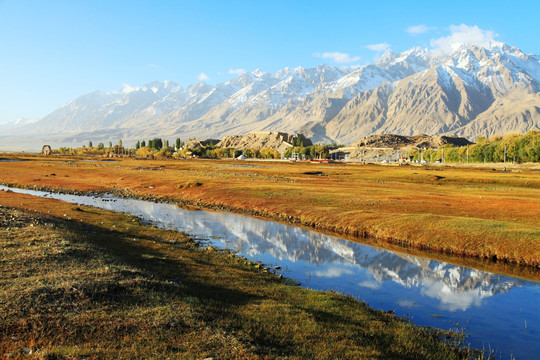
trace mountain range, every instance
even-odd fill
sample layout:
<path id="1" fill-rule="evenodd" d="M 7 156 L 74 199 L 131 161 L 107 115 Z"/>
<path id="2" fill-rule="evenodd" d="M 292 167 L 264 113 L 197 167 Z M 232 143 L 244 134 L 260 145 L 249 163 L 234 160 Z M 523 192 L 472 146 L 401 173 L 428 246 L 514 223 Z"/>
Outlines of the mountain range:
<path id="1" fill-rule="evenodd" d="M 200 82 L 185 88 L 170 81 L 150 83 L 137 88 L 128 87 L 116 92 L 97 91 L 77 98 L 41 119 L 4 125 L 2 131 L 6 137 L 22 134 L 53 144 L 82 144 L 86 141 L 115 141 L 121 138 L 125 143 L 154 137 L 169 138 L 221 138 L 226 135 L 240 135 L 255 131 L 275 131 L 303 134 L 314 142 L 351 143 L 367 135 L 389 133 L 404 135 L 424 134 L 433 135 L 457 135 L 473 140 L 481 136 L 540 129 L 540 56 L 525 53 L 514 47 L 495 41 L 485 47 L 475 46 L 463 47 L 448 57 L 417 47 L 398 54 L 389 50 L 375 63 L 363 66 L 341 67 L 322 65 L 311 68 L 286 68 L 273 74 L 258 70 L 244 73 L 227 82 L 213 86 Z"/>

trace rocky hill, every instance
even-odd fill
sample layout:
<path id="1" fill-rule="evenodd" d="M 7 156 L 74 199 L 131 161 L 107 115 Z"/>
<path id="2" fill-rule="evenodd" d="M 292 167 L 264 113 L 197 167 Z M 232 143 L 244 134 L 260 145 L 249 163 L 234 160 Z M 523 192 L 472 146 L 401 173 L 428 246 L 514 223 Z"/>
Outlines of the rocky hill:
<path id="1" fill-rule="evenodd" d="M 204 148 L 210 145 L 215 145 L 219 143 L 221 141 L 218 139 L 203 139 L 205 140 L 190 139 L 185 142 L 185 146 L 190 149 L 194 149 L 199 147 Z"/>
<path id="2" fill-rule="evenodd" d="M 437 136 L 429 136 L 424 134 L 409 136 L 405 136 L 390 134 L 383 134 L 379 135 L 371 135 L 360 139 L 351 145 L 351 147 L 380 148 L 402 149 L 407 148 L 438 148 L 449 143 L 456 146 L 464 146 L 472 144 L 469 140 L 459 137 Z"/>
<path id="3" fill-rule="evenodd" d="M 234 148 L 239 150 L 250 149 L 261 149 L 266 148 L 275 150 L 280 153 L 284 152 L 292 146 L 298 144 L 302 146 L 311 146 L 312 142 L 301 134 L 290 135 L 286 133 L 278 132 L 254 132 L 244 135 L 226 136 L 215 146 L 222 148 Z"/>
<path id="4" fill-rule="evenodd" d="M 7 136 L 36 137 L 54 146 L 121 139 L 126 143 L 155 136 L 163 138 L 221 138 L 226 135 L 245 134 L 255 131 L 303 133 L 313 141 L 351 143 L 362 137 L 376 133 L 447 135 L 463 136 L 472 140 L 480 136 L 540 129 L 540 57 L 499 42 L 493 42 L 487 47 L 473 46 L 461 48 L 448 57 L 441 57 L 425 49 L 414 48 L 399 54 L 388 51 L 374 64 L 356 67 L 336 67 L 322 65 L 312 68 L 286 68 L 272 75 L 259 70 L 243 74 L 225 83 L 211 86 L 202 82 L 185 88 L 171 82 L 153 82 L 138 88 L 126 88 L 117 92 L 96 92 L 82 96 L 43 118 L 29 124 L 19 123 L 2 130 L 4 143 Z"/>

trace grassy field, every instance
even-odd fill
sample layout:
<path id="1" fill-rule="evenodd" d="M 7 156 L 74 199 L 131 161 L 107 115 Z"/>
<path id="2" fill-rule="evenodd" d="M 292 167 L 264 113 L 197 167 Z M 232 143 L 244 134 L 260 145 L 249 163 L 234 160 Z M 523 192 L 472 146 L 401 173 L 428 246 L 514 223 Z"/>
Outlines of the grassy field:
<path id="1" fill-rule="evenodd" d="M 524 266 L 534 275 L 540 267 L 540 171 L 516 166 L 503 173 L 502 168 L 478 168 L 407 166 L 402 167 L 346 164 L 290 163 L 283 162 L 206 160 L 149 160 L 121 159 L 109 161 L 56 157 L 27 157 L 28 161 L 0 163 L 0 183 L 23 187 L 30 187 L 71 191 L 103 191 L 142 198 L 159 199 L 213 209 L 221 209 L 263 217 L 336 233 L 380 246 L 439 257 L 459 263 L 480 260 L 497 261 L 495 266 L 511 272 L 520 271 L 515 265 Z"/>
<path id="2" fill-rule="evenodd" d="M 78 359 L 168 359 L 443 359 L 470 358 L 466 350 L 457 350 L 448 345 L 459 340 L 453 334 L 417 327 L 389 313 L 373 310 L 352 298 L 329 292 L 318 292 L 284 284 L 284 280 L 243 259 L 224 252 L 202 247 L 179 233 L 142 225 L 133 217 L 53 200 L 0 191 L 0 274 L 0 354 L 7 358 Z M 84 182 L 93 169 L 82 163 L 78 173 L 70 164 L 40 161 L 23 163 L 40 178 L 68 179 L 61 186 L 91 190 Z M 129 169 L 130 163 L 121 162 L 119 169 L 107 164 L 108 174 L 139 174 Z M 147 178 L 155 186 L 165 186 L 166 180 Z M 14 174 L 3 167 L 2 174 Z M 175 183 L 185 183 L 185 178 Z"/>

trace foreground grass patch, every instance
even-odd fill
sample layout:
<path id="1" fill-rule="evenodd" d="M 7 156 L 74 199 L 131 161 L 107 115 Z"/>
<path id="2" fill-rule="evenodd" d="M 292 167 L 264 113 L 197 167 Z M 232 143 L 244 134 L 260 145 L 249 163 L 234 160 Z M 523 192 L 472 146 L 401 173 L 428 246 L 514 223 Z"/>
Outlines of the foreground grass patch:
<path id="1" fill-rule="evenodd" d="M 200 359 L 208 357 L 223 359 L 378 359 L 441 359 L 468 358 L 467 351 L 454 349 L 441 337 L 454 335 L 415 326 L 391 314 L 373 310 L 352 298 L 333 293 L 322 293 L 283 284 L 281 279 L 240 258 L 224 252 L 199 247 L 189 239 L 178 233 L 144 226 L 132 217 L 19 194 L 0 193 L 0 246 L 2 250 L 0 268 L 3 278 L 0 289 L 0 354 L 14 358 L 28 356 L 51 359 L 72 358 L 173 358 Z"/>

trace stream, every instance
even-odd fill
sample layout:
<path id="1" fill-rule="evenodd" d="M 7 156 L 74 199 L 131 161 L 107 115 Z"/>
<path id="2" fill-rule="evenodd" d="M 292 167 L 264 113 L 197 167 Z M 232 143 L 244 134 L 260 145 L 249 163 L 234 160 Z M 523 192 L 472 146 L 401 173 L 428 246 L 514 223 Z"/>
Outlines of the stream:
<path id="1" fill-rule="evenodd" d="M 180 208 L 175 205 L 106 196 L 78 196 L 12 188 L 0 186 L 0 190 L 6 190 L 55 199 L 130 214 L 159 227 L 184 232 L 205 243 L 215 247 L 231 249 L 240 255 L 272 267 L 278 266 L 280 273 L 308 288 L 320 290 L 332 290 L 353 296 L 374 308 L 394 312 L 398 315 L 406 317 L 416 324 L 451 330 L 463 330 L 468 336 L 465 342 L 476 348 L 494 350 L 495 359 L 540 359 L 540 283 L 450 264 L 416 256 L 402 254 L 345 240 L 299 227 L 223 212 L 193 211 Z"/>

